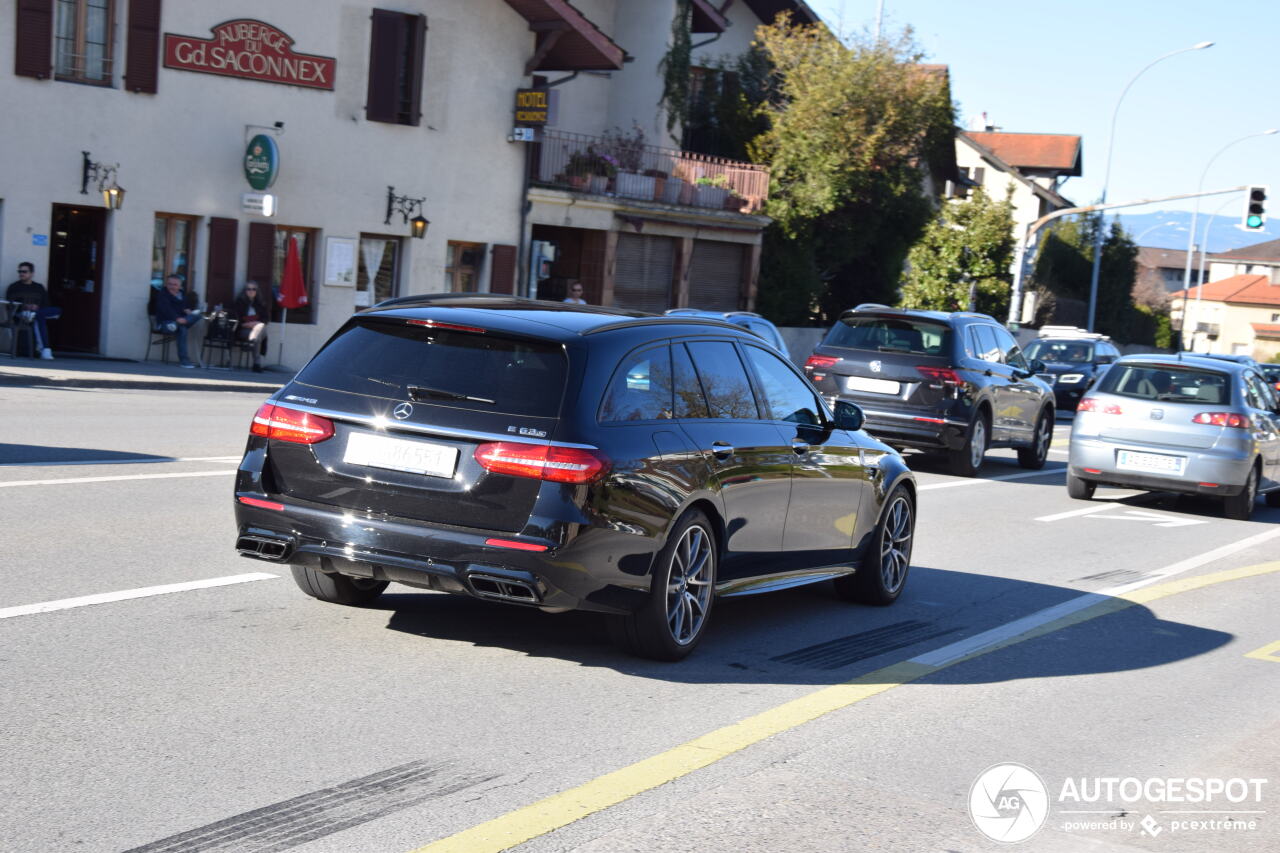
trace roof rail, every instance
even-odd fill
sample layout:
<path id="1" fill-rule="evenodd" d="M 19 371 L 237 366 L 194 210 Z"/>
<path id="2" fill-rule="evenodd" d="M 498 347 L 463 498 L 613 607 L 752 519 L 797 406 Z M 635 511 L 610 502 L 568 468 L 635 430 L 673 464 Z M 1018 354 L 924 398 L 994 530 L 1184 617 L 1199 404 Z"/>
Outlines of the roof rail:
<path id="1" fill-rule="evenodd" d="M 414 304 L 430 303 L 447 300 L 478 299 L 489 299 L 522 302 L 532 302 L 536 301 L 524 297 L 488 292 L 442 292 L 410 295 L 387 299 L 375 304 L 372 308 L 386 308 Z"/>
<path id="2" fill-rule="evenodd" d="M 624 328 L 655 325 L 686 325 L 690 324 L 705 325 L 720 329 L 727 329 L 750 335 L 751 333 L 743 328 L 725 320 L 685 315 L 655 315 L 631 318 L 601 325 L 582 330 L 580 334 L 584 336 Z"/>
<path id="3" fill-rule="evenodd" d="M 1069 338 L 1108 341 L 1112 340 L 1109 336 L 1078 327 L 1049 325 L 1041 327 L 1039 331 L 1039 338 Z"/>

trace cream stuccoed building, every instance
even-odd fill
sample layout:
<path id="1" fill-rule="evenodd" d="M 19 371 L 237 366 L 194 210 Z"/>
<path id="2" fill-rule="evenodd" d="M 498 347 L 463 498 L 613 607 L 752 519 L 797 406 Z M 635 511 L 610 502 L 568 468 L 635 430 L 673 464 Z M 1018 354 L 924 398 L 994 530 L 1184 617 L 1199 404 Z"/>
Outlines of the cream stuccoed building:
<path id="1" fill-rule="evenodd" d="M 181 276 L 193 300 L 207 310 L 230 305 L 248 278 L 278 290 L 291 244 L 298 248 L 308 303 L 273 315 L 270 361 L 297 368 L 352 312 L 393 296 L 446 291 L 487 291 L 561 298 L 570 280 L 584 283 L 588 301 L 654 310 L 687 305 L 725 309 L 752 307 L 768 184 L 764 167 L 686 150 L 694 128 L 667 125 L 660 64 L 683 27 L 691 39 L 689 83 L 694 100 L 735 82 L 719 61 L 745 52 L 758 25 L 788 11 L 799 24 L 818 20 L 803 2 L 784 0 L 512 0 L 405 0 L 392 6 L 352 2 L 190 3 L 156 0 L 0 0 L 0 19 L 13 23 L 12 36 L 0 38 L 0 95 L 12 124 L 0 140 L 0 262 L 10 271 L 29 260 L 64 315 L 50 326 L 55 351 L 141 359 L 148 349 L 150 296 L 169 273 Z"/>

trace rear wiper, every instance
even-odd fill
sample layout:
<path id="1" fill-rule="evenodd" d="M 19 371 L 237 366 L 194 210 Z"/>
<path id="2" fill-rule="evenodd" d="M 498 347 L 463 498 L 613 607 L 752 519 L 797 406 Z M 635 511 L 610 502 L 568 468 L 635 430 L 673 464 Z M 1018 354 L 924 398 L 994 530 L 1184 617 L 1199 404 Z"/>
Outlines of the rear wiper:
<path id="1" fill-rule="evenodd" d="M 434 398 L 473 401 L 492 405 L 497 404 L 495 400 L 467 395 L 462 393 L 422 386 L 407 386 L 407 390 L 411 399 L 420 402 L 427 398 Z"/>

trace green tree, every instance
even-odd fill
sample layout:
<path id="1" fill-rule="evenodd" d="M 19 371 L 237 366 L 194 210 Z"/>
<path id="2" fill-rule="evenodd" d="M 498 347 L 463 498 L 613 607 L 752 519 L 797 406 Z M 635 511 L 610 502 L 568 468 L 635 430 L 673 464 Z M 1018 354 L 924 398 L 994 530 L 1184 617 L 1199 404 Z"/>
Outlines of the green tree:
<path id="1" fill-rule="evenodd" d="M 865 37 L 842 41 L 822 26 L 796 26 L 784 18 L 757 30 L 757 42 L 773 70 L 773 85 L 759 108 L 769 125 L 748 147 L 753 159 L 771 166 L 771 188 L 766 213 L 774 219 L 778 237 L 802 243 L 818 279 L 825 284 L 817 302 L 827 318 L 859 301 L 894 301 L 904 258 L 934 213 L 924 191 L 925 165 L 948 163 L 955 115 L 944 73 L 920 64 L 921 56 L 908 29 L 897 36 L 875 40 Z M 797 283 L 762 268 L 760 291 L 775 303 L 793 304 L 811 297 L 812 278 Z"/>
<path id="2" fill-rule="evenodd" d="M 1094 240 L 1099 228 L 1107 228 L 1100 267 L 1095 320 L 1095 329 L 1125 343 L 1153 344 L 1157 327 L 1153 320 L 1133 306 L 1132 293 L 1136 272 L 1137 247 L 1117 222 L 1107 226 L 1101 214 L 1086 214 L 1068 221 L 1056 223 L 1042 241 L 1037 253 L 1034 271 L 1034 282 L 1059 296 L 1082 301 L 1087 305 L 1089 298 Z"/>
<path id="3" fill-rule="evenodd" d="M 995 201 L 978 188 L 967 201 L 945 204 L 910 251 L 900 304 L 904 307 L 949 311 L 968 309 L 970 285 L 976 283 L 976 310 L 1001 318 L 1007 313 L 1012 282 L 1010 270 L 1014 249 L 1011 191 L 1003 201 Z"/>

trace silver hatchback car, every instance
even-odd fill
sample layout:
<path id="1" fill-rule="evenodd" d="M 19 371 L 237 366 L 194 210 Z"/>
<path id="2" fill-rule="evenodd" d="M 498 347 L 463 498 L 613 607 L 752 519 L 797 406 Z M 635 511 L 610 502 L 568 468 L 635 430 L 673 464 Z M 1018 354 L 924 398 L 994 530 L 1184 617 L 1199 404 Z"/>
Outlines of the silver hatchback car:
<path id="1" fill-rule="evenodd" d="M 1273 389 L 1255 369 L 1245 364 L 1188 355 L 1179 356 L 1126 355 L 1112 365 L 1079 404 L 1070 440 L 1067 488 L 1071 498 L 1090 500 L 1097 486 L 1222 496 L 1228 518 L 1248 519 L 1259 494 L 1265 494 L 1268 506 L 1280 506 L 1280 404 Z"/>

